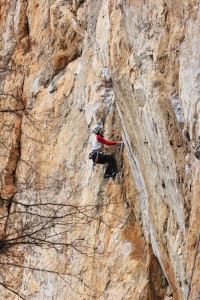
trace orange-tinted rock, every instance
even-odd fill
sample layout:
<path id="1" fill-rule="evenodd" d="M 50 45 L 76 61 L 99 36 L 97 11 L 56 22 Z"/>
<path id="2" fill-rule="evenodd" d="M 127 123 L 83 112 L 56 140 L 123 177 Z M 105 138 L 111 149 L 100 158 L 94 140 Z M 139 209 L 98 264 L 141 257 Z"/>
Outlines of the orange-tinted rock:
<path id="1" fill-rule="evenodd" d="M 0 126 L 1 194 L 0 246 L 2 270 L 1 279 L 26 299 L 105 299 L 186 300 L 197 246 L 199 229 L 199 162 L 193 155 L 195 143 L 200 132 L 199 79 L 199 2 L 194 0 L 169 1 L 165 3 L 158 1 L 63 1 L 4 1 L 0 8 L 1 27 L 0 70 Z M 91 128 L 96 122 L 104 125 L 106 139 L 123 140 L 125 145 L 123 152 L 113 146 L 105 150 L 116 155 L 120 173 L 115 180 L 102 178 L 106 166 L 96 165 L 93 173 L 88 155 L 91 150 L 92 139 Z M 68 243 L 70 247 L 57 246 L 53 248 L 24 246 L 23 242 L 28 238 L 48 239 L 49 233 L 61 243 Z M 64 216 L 47 231 L 29 236 L 29 228 L 35 228 L 52 214 L 66 212 Z M 191 299 L 199 300 L 199 256 L 197 256 L 191 289 Z M 3 299 L 11 298 L 13 293 L 1 287 Z M 63 204 L 62 210 L 57 207 L 52 211 L 53 204 Z M 13 240 L 22 243 L 6 248 Z M 41 207 L 29 206 L 49 203 Z"/>

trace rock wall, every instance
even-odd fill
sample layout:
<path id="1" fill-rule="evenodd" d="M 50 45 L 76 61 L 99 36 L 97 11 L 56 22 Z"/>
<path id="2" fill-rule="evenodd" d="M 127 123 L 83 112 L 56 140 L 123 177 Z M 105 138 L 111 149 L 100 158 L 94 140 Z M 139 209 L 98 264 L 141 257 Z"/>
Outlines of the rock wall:
<path id="1" fill-rule="evenodd" d="M 186 300 L 189 290 L 191 299 L 196 300 L 200 297 L 199 268 L 200 264 L 198 252 L 191 287 L 190 284 L 193 264 L 197 249 L 200 224 L 199 217 L 200 174 L 199 162 L 194 155 L 194 147 L 200 131 L 199 77 L 200 71 L 199 61 L 200 56 L 199 45 L 200 18 L 199 0 L 155 1 L 104 0 L 100 1 L 60 0 L 37 1 L 9 0 L 1 2 L 0 95 L 1 137 L 0 146 L 1 168 L 1 218 L 0 225 L 1 233 L 0 246 L 1 258 L 0 287 L 3 299 L 89 299 Z M 104 125 L 106 138 L 116 140 L 123 139 L 125 148 L 110 147 L 106 151 L 115 155 L 120 172 L 115 180 L 103 179 L 104 165 L 96 165 L 93 172 L 91 162 L 88 158 L 93 138 L 91 127 L 97 123 Z"/>

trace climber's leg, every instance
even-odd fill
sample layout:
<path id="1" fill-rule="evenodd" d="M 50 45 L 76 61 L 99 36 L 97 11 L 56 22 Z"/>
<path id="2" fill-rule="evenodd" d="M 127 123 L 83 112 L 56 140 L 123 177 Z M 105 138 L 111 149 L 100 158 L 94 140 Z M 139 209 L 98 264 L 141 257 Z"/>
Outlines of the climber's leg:
<path id="1" fill-rule="evenodd" d="M 115 176 L 117 172 L 116 162 L 113 156 L 111 155 L 106 155 L 102 154 L 100 155 L 99 155 L 98 159 L 98 163 L 102 164 L 107 163 L 108 163 L 108 165 L 105 172 L 104 177 L 107 178 L 111 177 L 115 177 Z"/>

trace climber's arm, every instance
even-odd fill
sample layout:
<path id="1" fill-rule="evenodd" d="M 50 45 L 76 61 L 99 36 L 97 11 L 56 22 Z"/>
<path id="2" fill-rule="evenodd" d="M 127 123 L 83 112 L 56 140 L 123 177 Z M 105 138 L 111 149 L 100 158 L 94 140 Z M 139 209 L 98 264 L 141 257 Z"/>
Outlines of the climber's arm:
<path id="1" fill-rule="evenodd" d="M 103 138 L 102 136 L 98 135 L 97 136 L 97 140 L 101 143 L 107 145 L 115 145 L 119 142 L 112 141 L 109 141 Z"/>

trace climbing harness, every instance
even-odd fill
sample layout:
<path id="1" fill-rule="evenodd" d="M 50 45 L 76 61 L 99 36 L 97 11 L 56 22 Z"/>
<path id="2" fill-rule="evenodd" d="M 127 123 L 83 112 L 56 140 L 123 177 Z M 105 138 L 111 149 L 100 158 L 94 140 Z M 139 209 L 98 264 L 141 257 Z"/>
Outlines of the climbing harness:
<path id="1" fill-rule="evenodd" d="M 89 154 L 89 159 L 93 159 L 91 160 L 95 163 L 98 163 L 98 158 L 99 154 L 103 154 L 103 152 L 97 151 L 95 150 L 90 153 Z"/>
<path id="2" fill-rule="evenodd" d="M 92 161 L 91 173 L 90 178 L 91 178 L 93 171 L 94 173 L 95 164 L 98 163 L 98 156 L 99 154 L 103 154 L 102 152 L 98 151 L 91 151 L 93 152 L 89 153 L 89 159 L 93 160 Z"/>

